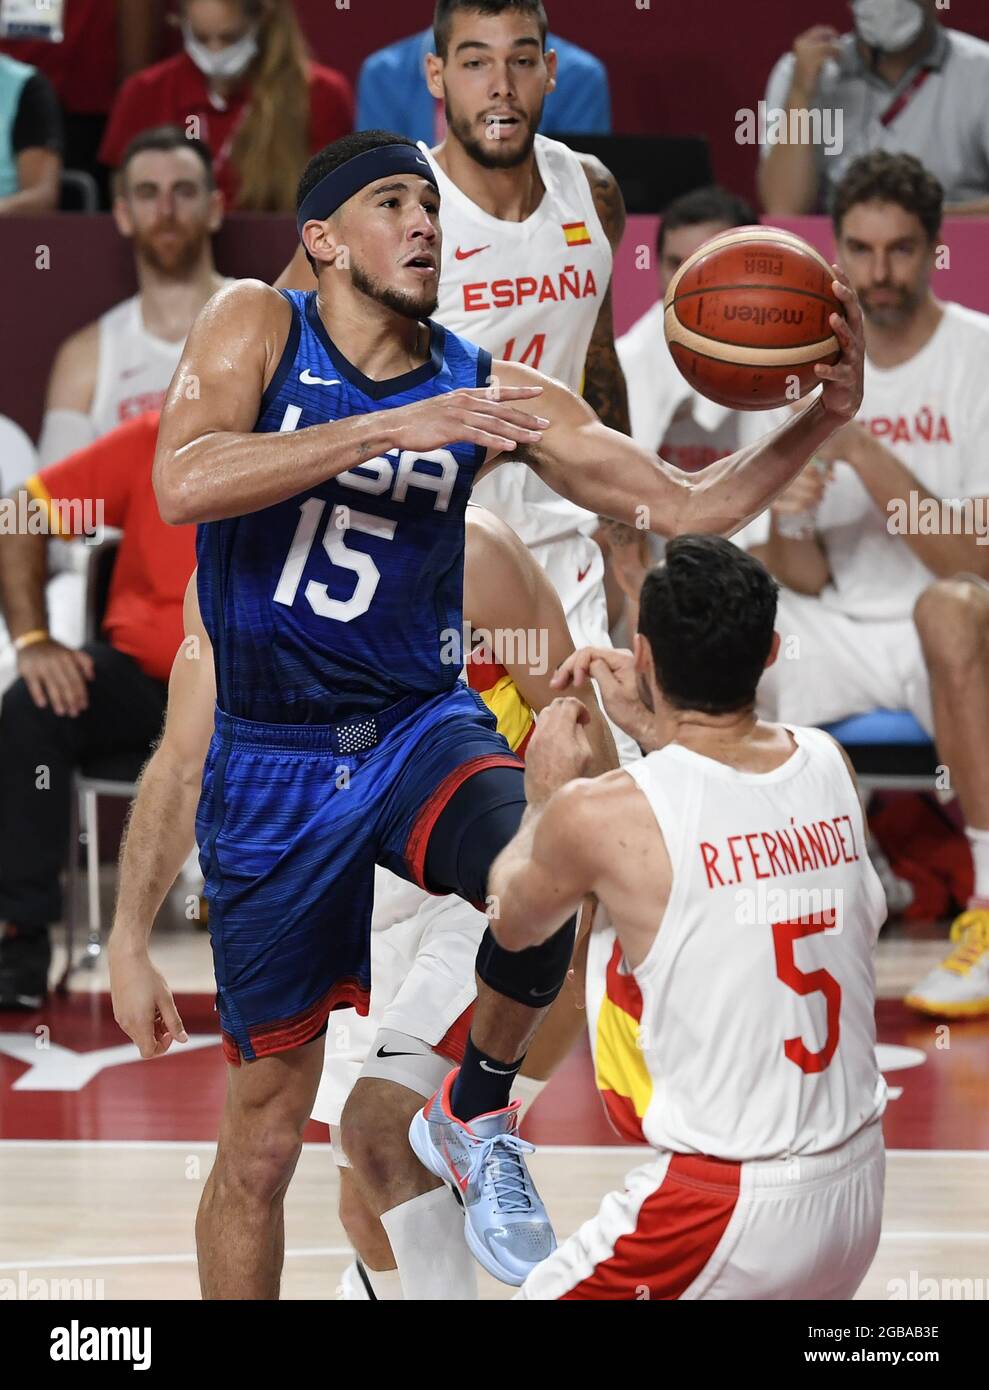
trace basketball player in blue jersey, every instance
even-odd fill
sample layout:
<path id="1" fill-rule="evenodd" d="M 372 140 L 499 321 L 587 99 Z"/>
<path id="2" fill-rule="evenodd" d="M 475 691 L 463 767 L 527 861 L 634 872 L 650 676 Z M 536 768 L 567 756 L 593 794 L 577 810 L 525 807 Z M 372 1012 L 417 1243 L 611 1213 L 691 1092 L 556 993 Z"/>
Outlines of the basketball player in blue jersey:
<path id="1" fill-rule="evenodd" d="M 465 508 L 473 481 L 502 458 L 521 456 L 554 490 L 590 510 L 667 535 L 691 531 L 732 532 L 760 512 L 860 405 L 863 325 L 856 298 L 842 278 L 834 284 L 845 313 L 831 318 L 843 352 L 836 366 L 817 368 L 825 387 L 819 400 L 757 445 L 687 477 L 601 423 L 584 401 L 526 365 L 500 362 L 432 322 L 441 252 L 440 200 L 429 164 L 411 141 L 373 130 L 344 138 L 312 158 L 300 184 L 298 226 L 317 275 L 318 291 L 279 293 L 257 282 L 242 282 L 215 295 L 193 329 L 163 412 L 154 480 L 163 517 L 174 524 L 198 522 L 199 599 L 215 655 L 218 702 L 196 827 L 209 900 L 219 1011 L 230 1069 L 216 1162 L 205 1190 L 197 1227 L 203 1292 L 213 1298 L 276 1298 L 283 1248 L 282 1204 L 319 1078 L 327 1017 L 332 1008 L 368 1001 L 368 920 L 375 861 L 432 890 L 486 904 L 487 869 L 519 825 L 524 808 L 523 770 L 449 656 L 449 631 L 460 630 Z M 420 1159 L 457 1186 L 464 1200 L 468 1241 L 507 1282 L 517 1283 L 554 1245 L 549 1222 L 528 1176 L 508 1092 L 534 1030 L 564 982 L 573 940 L 573 921 L 535 950 L 508 953 L 487 935 L 478 956 L 478 1006 L 463 1063 L 413 1140 Z"/>

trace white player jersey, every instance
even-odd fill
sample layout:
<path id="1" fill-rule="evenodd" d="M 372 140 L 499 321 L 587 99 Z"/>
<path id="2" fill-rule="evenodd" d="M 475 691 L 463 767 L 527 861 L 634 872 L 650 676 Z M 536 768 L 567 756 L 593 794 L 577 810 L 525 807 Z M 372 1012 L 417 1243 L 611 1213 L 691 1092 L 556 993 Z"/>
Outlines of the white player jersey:
<path id="1" fill-rule="evenodd" d="M 820 730 L 788 726 L 798 746 L 786 763 L 767 774 L 747 774 L 673 744 L 624 769 L 645 793 L 661 830 L 674 868 L 670 899 L 652 947 L 644 963 L 631 973 L 612 929 L 593 933 L 588 958 L 588 1010 L 597 1081 L 612 1119 L 622 1135 L 668 1150 L 741 1161 L 820 1153 L 838 1147 L 883 1113 L 887 1093 L 875 1055 L 873 949 L 886 912 L 883 889 L 868 857 L 860 803 L 839 751 Z"/>
<path id="2" fill-rule="evenodd" d="M 184 340 L 169 342 L 152 335 L 144 326 L 139 295 L 120 303 L 102 315 L 99 321 L 99 364 L 90 415 L 96 437 L 102 437 L 127 419 L 161 407 L 184 348 Z"/>
<path id="3" fill-rule="evenodd" d="M 586 173 L 577 155 L 563 144 L 537 134 L 533 151 L 546 192 L 537 210 L 521 224 L 496 218 L 478 207 L 440 169 L 423 143 L 420 148 L 433 165 L 442 197 L 443 256 L 436 319 L 451 330 L 486 348 L 496 360 L 521 361 L 581 392 L 588 345 L 610 283 L 613 259 L 610 244 L 598 215 Z M 474 489 L 473 499 L 501 516 L 531 546 L 567 537 L 593 522 L 593 515 L 554 494 L 526 465 L 504 463 Z"/>

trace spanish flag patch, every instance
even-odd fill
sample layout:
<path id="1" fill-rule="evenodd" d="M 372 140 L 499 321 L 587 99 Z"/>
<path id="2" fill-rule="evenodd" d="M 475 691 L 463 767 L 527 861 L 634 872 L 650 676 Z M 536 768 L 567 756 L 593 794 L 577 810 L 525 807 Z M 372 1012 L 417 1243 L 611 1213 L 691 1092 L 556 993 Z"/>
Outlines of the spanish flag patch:
<path id="1" fill-rule="evenodd" d="M 581 221 L 562 225 L 565 237 L 568 246 L 591 245 L 591 238 L 585 222 Z"/>

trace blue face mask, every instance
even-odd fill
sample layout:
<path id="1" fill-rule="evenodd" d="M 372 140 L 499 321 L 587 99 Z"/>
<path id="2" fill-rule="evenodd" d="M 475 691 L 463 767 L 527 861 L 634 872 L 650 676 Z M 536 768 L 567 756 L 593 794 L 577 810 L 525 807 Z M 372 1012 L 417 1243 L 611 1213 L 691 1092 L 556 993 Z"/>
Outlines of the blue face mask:
<path id="1" fill-rule="evenodd" d="M 925 14 L 917 0 L 852 0 L 851 6 L 858 35 L 869 47 L 890 53 L 900 52 L 910 46 L 918 38 L 924 23 Z"/>
<path id="2" fill-rule="evenodd" d="M 188 24 L 183 24 L 182 28 L 185 51 L 199 70 L 208 78 L 232 80 L 242 76 L 258 52 L 257 31 L 252 28 L 243 37 L 221 49 L 212 50 L 194 36 Z"/>

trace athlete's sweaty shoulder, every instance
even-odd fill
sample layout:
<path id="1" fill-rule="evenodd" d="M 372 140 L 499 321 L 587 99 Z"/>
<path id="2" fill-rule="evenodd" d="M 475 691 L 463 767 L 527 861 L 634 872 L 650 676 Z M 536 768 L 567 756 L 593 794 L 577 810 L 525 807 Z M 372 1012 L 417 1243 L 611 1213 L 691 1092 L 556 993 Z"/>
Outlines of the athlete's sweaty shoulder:
<path id="1" fill-rule="evenodd" d="M 231 282 L 212 296 L 199 314 L 187 344 L 199 356 L 206 349 L 213 349 L 228 369 L 243 371 L 258 361 L 263 362 L 262 389 L 273 376 L 288 337 L 293 314 L 292 305 L 284 295 L 259 279 L 244 279 Z"/>
<path id="2" fill-rule="evenodd" d="M 249 432 L 256 422 L 264 390 L 273 377 L 289 337 L 293 308 L 285 297 L 258 280 L 240 280 L 220 289 L 202 309 L 189 335 L 161 415 L 158 454 L 159 463 L 194 440 L 212 432 Z"/>

